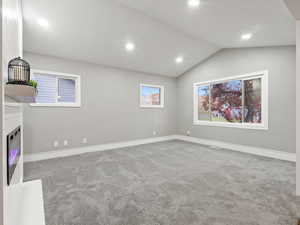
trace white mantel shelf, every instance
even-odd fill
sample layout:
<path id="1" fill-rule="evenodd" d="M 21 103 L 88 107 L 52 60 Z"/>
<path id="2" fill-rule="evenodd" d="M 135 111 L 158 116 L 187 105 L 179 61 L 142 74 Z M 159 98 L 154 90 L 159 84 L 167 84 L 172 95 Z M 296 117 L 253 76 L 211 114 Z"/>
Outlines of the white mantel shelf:
<path id="1" fill-rule="evenodd" d="M 5 86 L 5 95 L 13 99 L 18 102 L 27 103 L 35 102 L 36 93 L 36 89 L 34 87 L 26 85 L 7 84 Z"/>

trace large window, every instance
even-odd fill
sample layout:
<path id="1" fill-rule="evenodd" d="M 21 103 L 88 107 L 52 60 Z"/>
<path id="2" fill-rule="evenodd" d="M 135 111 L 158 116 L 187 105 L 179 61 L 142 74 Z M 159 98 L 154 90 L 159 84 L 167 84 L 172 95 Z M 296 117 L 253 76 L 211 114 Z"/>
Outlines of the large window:
<path id="1" fill-rule="evenodd" d="M 255 73 L 218 80 L 203 82 L 194 84 L 194 124 L 199 125 L 222 126 L 244 128 L 263 129 L 268 129 L 268 83 L 268 72 L 266 71 Z"/>
<path id="2" fill-rule="evenodd" d="M 80 76 L 70 74 L 53 72 L 36 70 L 32 70 L 32 79 L 36 81 L 38 85 L 37 86 L 37 92 L 36 103 L 30 104 L 33 106 L 49 106 L 76 107 L 80 107 Z"/>

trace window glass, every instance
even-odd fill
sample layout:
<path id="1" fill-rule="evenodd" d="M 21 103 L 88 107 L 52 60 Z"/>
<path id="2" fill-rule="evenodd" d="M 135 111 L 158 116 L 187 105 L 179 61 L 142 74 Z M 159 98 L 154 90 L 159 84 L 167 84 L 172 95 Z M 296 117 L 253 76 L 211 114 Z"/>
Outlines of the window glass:
<path id="1" fill-rule="evenodd" d="M 56 103 L 57 97 L 56 77 L 54 76 L 42 74 L 35 74 L 34 76 L 34 80 L 38 83 L 37 90 L 36 102 L 39 103 Z"/>
<path id="2" fill-rule="evenodd" d="M 75 80 L 72 79 L 58 78 L 58 102 L 63 102 L 74 103 L 75 101 Z"/>
<path id="3" fill-rule="evenodd" d="M 209 85 L 205 85 L 203 86 L 199 86 L 197 91 L 198 97 L 198 120 L 210 120 L 210 96 L 209 91 L 210 93 L 210 87 Z"/>
<path id="4" fill-rule="evenodd" d="M 214 84 L 212 85 L 211 94 L 212 98 L 211 111 L 211 117 L 212 121 L 225 122 L 238 123 L 242 122 L 242 80 L 231 80 L 231 81 Z"/>
<path id="5" fill-rule="evenodd" d="M 248 123 L 261 123 L 262 119 L 261 118 L 262 113 L 261 112 L 262 91 L 261 88 L 261 78 L 254 78 L 256 79 L 244 80 L 244 121 Z"/>
<path id="6" fill-rule="evenodd" d="M 150 105 L 148 106 L 155 105 L 160 105 L 161 103 L 161 88 L 157 87 L 146 86 L 142 86 L 142 91 L 141 95 L 142 99 L 142 105 Z"/>

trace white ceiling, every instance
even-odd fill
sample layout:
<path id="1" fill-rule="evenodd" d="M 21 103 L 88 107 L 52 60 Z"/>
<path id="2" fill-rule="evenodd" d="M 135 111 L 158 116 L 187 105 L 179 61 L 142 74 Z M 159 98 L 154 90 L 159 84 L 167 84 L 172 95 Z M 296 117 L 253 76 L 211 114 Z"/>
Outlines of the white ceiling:
<path id="1" fill-rule="evenodd" d="M 106 65 L 138 71 L 176 77 L 222 48 L 229 47 L 245 47 L 295 44 L 295 21 L 282 0 L 270 0 L 266 1 L 258 0 L 201 0 L 200 8 L 194 9 L 187 8 L 186 0 L 86 0 L 82 1 L 66 0 L 23 0 L 24 26 L 24 50 L 31 52 Z M 125 51 L 124 46 L 127 41 L 133 41 L 136 47 L 135 51 L 129 53 Z M 49 23 L 49 28 L 42 28 L 37 22 L 37 18 L 45 18 Z M 248 41 L 241 41 L 240 36 L 248 32 L 253 33 L 253 38 Z M 177 64 L 173 61 L 178 55 L 183 56 L 184 60 L 182 64 Z"/>

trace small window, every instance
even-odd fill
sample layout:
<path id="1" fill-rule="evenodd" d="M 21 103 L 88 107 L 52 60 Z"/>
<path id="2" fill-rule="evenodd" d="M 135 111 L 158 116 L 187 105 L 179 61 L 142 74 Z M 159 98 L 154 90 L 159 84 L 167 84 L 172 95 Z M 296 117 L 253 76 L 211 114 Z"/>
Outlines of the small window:
<path id="1" fill-rule="evenodd" d="M 36 103 L 30 104 L 33 106 L 52 106 L 73 107 L 80 107 L 81 104 L 80 99 L 80 76 L 76 75 L 61 73 L 44 71 L 34 70 L 32 72 L 32 79 L 36 81 L 38 85 L 37 86 L 37 91 Z"/>
<path id="2" fill-rule="evenodd" d="M 141 84 L 140 87 L 140 107 L 151 108 L 162 108 L 164 105 L 164 88 L 163 86 L 155 85 Z"/>
<path id="3" fill-rule="evenodd" d="M 264 129 L 268 129 L 268 72 L 266 71 L 261 72 L 223 79 L 221 80 L 208 81 L 194 84 L 194 124 L 197 125 L 220 126 L 241 128 Z"/>

